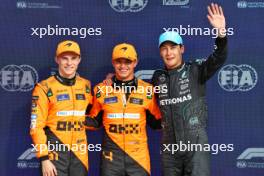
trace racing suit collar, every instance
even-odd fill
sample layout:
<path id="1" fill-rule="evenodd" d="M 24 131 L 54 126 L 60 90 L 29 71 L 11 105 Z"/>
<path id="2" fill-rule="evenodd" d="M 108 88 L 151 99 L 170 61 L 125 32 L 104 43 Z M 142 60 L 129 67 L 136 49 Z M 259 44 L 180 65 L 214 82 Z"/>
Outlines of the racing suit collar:
<path id="1" fill-rule="evenodd" d="M 136 91 L 138 85 L 138 81 L 137 78 L 134 77 L 132 80 L 127 81 L 123 81 L 119 80 L 114 76 L 112 79 L 113 83 L 112 85 L 113 87 L 115 86 L 122 87 L 123 90 L 123 87 L 126 91 L 125 94 L 126 96 L 127 101 L 130 95 L 133 91 Z"/>
<path id="2" fill-rule="evenodd" d="M 119 80 L 114 76 L 112 79 L 113 83 L 117 85 L 115 86 L 135 86 L 137 89 L 137 78 L 134 77 L 132 80 L 127 81 L 123 81 Z"/>
<path id="3" fill-rule="evenodd" d="M 76 80 L 76 74 L 74 77 L 70 79 L 62 77 L 58 72 L 54 75 L 56 79 L 57 80 L 62 84 L 68 86 L 73 86 L 75 84 Z"/>

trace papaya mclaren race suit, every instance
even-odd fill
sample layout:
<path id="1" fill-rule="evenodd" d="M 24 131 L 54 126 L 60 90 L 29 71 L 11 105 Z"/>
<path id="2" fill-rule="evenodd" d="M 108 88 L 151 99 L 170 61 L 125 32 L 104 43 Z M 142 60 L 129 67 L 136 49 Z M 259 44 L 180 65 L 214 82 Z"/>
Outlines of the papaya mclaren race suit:
<path id="1" fill-rule="evenodd" d="M 207 120 L 207 107 L 205 99 L 206 88 L 205 84 L 208 79 L 212 77 L 215 72 L 222 66 L 226 59 L 227 55 L 227 37 L 223 38 L 217 38 L 215 42 L 217 47 L 207 60 L 184 63 L 177 68 L 170 70 L 155 70 L 153 77 L 153 82 L 154 86 L 166 87 L 169 91 L 166 93 L 161 93 L 157 95 L 162 115 L 162 125 L 163 129 L 162 142 L 162 156 L 163 174 L 166 176 L 210 176 L 210 153 L 203 151 L 194 152 L 192 151 L 176 151 L 174 154 L 163 146 L 167 145 L 176 144 L 180 145 L 181 142 L 187 145 L 188 141 L 192 144 L 208 144 L 208 139 L 206 130 Z"/>
<path id="2" fill-rule="evenodd" d="M 57 73 L 56 75 L 52 76 L 36 85 L 33 91 L 32 102 L 31 125 L 30 133 L 36 148 L 37 148 L 37 156 L 41 161 L 44 160 L 49 159 L 55 166 L 59 176 L 72 176 L 79 175 L 83 176 L 87 175 L 88 167 L 88 156 L 86 132 L 84 126 L 86 109 L 88 104 L 92 104 L 92 99 L 90 81 L 84 79 L 79 76 L 76 76 L 72 79 L 67 79 L 63 78 Z M 51 144 L 57 147 L 53 152 L 51 146 L 49 152 L 47 147 Z"/>
<path id="3" fill-rule="evenodd" d="M 108 88 L 101 83 L 94 88 L 94 93 L 95 91 L 93 106 L 89 114 L 90 118 L 87 118 L 87 124 L 92 125 L 96 118 L 95 124 L 100 124 L 100 117 L 104 128 L 104 136 L 102 148 L 103 149 L 102 154 L 101 175 L 106 176 L 123 176 L 127 175 L 132 176 L 141 176 L 150 175 L 150 159 L 147 139 L 146 124 L 147 122 L 152 128 L 161 129 L 161 116 L 154 94 L 150 89 L 153 89 L 152 85 L 141 80 L 134 78 L 133 80 L 124 82 L 117 80 L 114 76 L 113 81 L 113 85 L 136 88 L 132 91 L 127 93 L 117 92 L 109 93 L 107 96 L 106 90 Z M 139 88 L 144 88 L 144 91 L 140 91 Z M 102 116 L 97 115 L 102 111 Z"/>

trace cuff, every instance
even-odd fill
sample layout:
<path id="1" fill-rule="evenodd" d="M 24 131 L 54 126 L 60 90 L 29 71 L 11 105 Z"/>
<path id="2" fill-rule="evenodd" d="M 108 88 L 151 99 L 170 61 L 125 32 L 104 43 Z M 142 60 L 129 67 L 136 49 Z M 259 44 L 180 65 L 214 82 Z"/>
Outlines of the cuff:
<path id="1" fill-rule="evenodd" d="M 228 45 L 227 44 L 227 36 L 224 37 L 220 38 L 222 37 L 217 37 L 215 41 L 215 45 L 216 44 L 218 48 L 221 47 Z"/>
<path id="2" fill-rule="evenodd" d="M 41 161 L 49 160 L 49 159 L 48 155 L 46 155 L 41 157 L 38 159 Z"/>

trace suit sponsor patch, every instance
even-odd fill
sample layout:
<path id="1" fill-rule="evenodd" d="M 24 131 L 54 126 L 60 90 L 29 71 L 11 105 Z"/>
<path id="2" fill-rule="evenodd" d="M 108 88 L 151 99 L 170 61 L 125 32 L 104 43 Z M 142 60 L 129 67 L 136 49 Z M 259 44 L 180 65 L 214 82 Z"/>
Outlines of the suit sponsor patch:
<path id="1" fill-rule="evenodd" d="M 36 108 L 37 106 L 37 105 L 36 101 L 32 101 L 32 105 L 31 106 L 32 108 Z"/>
<path id="2" fill-rule="evenodd" d="M 129 101 L 129 103 L 141 105 L 143 104 L 143 99 L 131 97 Z"/>
<path id="3" fill-rule="evenodd" d="M 69 94 L 59 94 L 61 95 L 57 95 L 57 101 L 62 101 L 69 100 L 70 99 Z"/>
<path id="4" fill-rule="evenodd" d="M 47 94 L 48 98 L 49 97 L 53 96 L 52 90 L 49 88 Z"/>
<path id="5" fill-rule="evenodd" d="M 32 96 L 32 100 L 38 100 L 39 98 L 39 96 Z"/>
<path id="6" fill-rule="evenodd" d="M 36 114 L 32 114 L 31 117 L 31 119 L 36 119 L 37 117 L 37 115 Z"/>
<path id="7" fill-rule="evenodd" d="M 104 103 L 106 104 L 117 103 L 118 101 L 117 97 L 110 97 L 108 98 L 104 98 Z"/>
<path id="8" fill-rule="evenodd" d="M 122 118 L 127 119 L 140 119 L 140 114 L 138 113 L 107 113 L 107 118 L 110 119 L 124 119 Z"/>
<path id="9" fill-rule="evenodd" d="M 55 114 L 58 116 L 85 116 L 85 111 L 73 110 L 69 110 L 67 111 L 59 111 Z"/>
<path id="10" fill-rule="evenodd" d="M 36 123 L 37 123 L 36 119 L 31 119 L 30 129 L 31 128 L 32 129 L 36 128 Z"/>
<path id="11" fill-rule="evenodd" d="M 83 94 L 76 94 L 76 100 L 85 100 L 85 95 Z"/>
<path id="12" fill-rule="evenodd" d="M 90 89 L 88 85 L 84 86 L 86 87 L 86 93 L 90 93 Z"/>

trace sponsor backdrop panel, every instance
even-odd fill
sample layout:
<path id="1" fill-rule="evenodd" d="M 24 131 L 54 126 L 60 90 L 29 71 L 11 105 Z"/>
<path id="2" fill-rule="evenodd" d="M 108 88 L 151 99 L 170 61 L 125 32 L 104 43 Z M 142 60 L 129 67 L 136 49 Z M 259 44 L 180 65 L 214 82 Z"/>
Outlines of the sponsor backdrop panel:
<path id="1" fill-rule="evenodd" d="M 167 30 L 176 30 L 183 36 L 186 52 L 183 57 L 187 60 L 206 58 L 214 48 L 213 44 L 216 33 L 211 29 L 206 17 L 206 7 L 211 1 L 177 0 L 88 0 L 65 1 L 51 0 L 22 0 L 10 1 L 4 0 L 1 7 L 0 24 L 0 84 L 1 102 L 0 135 L 1 139 L 0 152 L 1 160 L 0 175 L 37 175 L 40 169 L 35 154 L 31 150 L 31 140 L 29 136 L 30 120 L 31 94 L 34 84 L 56 72 L 56 66 L 54 60 L 56 45 L 60 40 L 69 39 L 77 41 L 81 45 L 82 60 L 78 73 L 91 80 L 93 86 L 103 79 L 107 73 L 113 72 L 111 64 L 111 53 L 114 45 L 121 42 L 128 42 L 134 44 L 138 52 L 139 58 L 139 64 L 136 71 L 137 76 L 148 81 L 150 80 L 154 69 L 163 67 L 159 54 L 157 39 L 160 33 Z M 213 176 L 260 176 L 264 174 L 264 145 L 263 136 L 264 132 L 263 103 L 263 83 L 262 79 L 264 67 L 263 54 L 263 33 L 264 1 L 259 0 L 241 1 L 217 1 L 223 6 L 227 21 L 227 32 L 229 39 L 229 54 L 227 62 L 208 83 L 207 90 L 209 119 L 208 123 L 209 141 L 212 146 L 211 168 Z M 149 129 L 149 144 L 151 156 L 152 175 L 157 176 L 161 175 L 159 147 L 160 132 L 155 132 Z M 89 151 L 90 168 L 89 175 L 99 175 L 100 161 L 100 151 Z M 96 144 L 101 143 L 102 131 L 88 132 L 89 143 Z M 235 150 L 223 152 L 213 144 L 232 144 Z"/>

